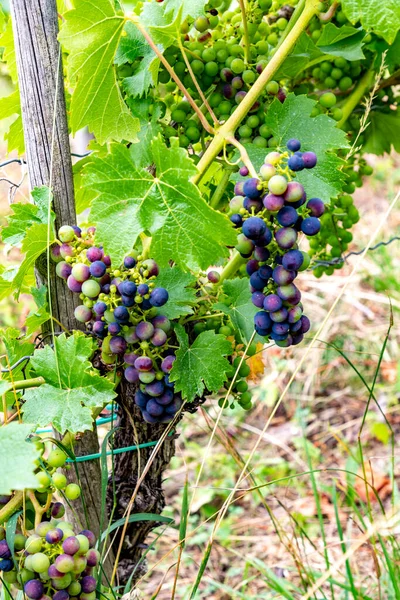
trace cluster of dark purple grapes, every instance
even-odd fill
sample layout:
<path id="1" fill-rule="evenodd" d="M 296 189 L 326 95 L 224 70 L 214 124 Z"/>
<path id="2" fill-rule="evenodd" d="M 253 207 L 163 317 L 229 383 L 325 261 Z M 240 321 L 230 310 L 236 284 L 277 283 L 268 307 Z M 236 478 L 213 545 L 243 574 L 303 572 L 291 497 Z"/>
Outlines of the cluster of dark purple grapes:
<path id="1" fill-rule="evenodd" d="M 165 288 L 155 286 L 154 280 L 160 272 L 155 260 L 145 258 L 136 251 L 125 257 L 122 265 L 115 269 L 101 247 L 94 245 L 95 227 L 90 227 L 85 231 L 76 226 L 62 226 L 59 231 L 60 244 L 53 247 L 52 256 L 57 262 L 56 273 L 65 280 L 70 290 L 81 295 L 82 304 L 75 309 L 75 316 L 77 320 L 86 324 L 102 343 L 101 358 L 106 365 L 118 363 L 124 366 L 124 376 L 128 382 L 138 384 L 139 388 L 135 398 L 145 420 L 150 423 L 170 422 L 182 403 L 180 396 L 174 393 L 174 386 L 168 379 L 175 357 L 174 352 L 168 345 L 173 332 L 171 323 L 168 318 L 160 313 L 159 309 L 167 303 L 169 296 Z"/>
<path id="2" fill-rule="evenodd" d="M 18 590 L 22 590 L 27 598 L 31 600 L 68 600 L 72 599 L 89 600 L 96 600 L 97 579 L 93 576 L 95 568 L 99 566 L 100 554 L 95 548 L 96 540 L 95 535 L 90 530 L 83 530 L 76 536 L 70 523 L 53 518 L 49 521 L 42 521 L 28 538 L 17 532 L 14 541 L 14 548 L 10 548 L 6 540 L 5 529 L 0 527 L 0 570 L 3 571 L 2 577 L 6 585 L 11 585 Z"/>
<path id="3" fill-rule="evenodd" d="M 259 309 L 254 318 L 256 332 L 263 337 L 274 340 L 277 345 L 284 347 L 299 344 L 310 327 L 310 321 L 303 313 L 300 290 L 293 283 L 299 272 L 306 269 L 310 262 L 309 253 L 299 250 L 297 242 L 299 231 L 308 236 L 315 236 L 320 230 L 319 218 L 324 212 L 324 202 L 318 198 L 307 199 L 304 187 L 298 182 L 291 180 L 296 171 L 313 168 L 318 161 L 314 152 L 300 152 L 301 144 L 298 139 L 290 139 L 287 144 L 287 151 L 280 153 L 275 151 L 268 154 L 260 170 L 260 178 L 249 178 L 236 184 L 235 189 L 235 196 L 230 202 L 231 220 L 240 231 L 236 248 L 242 256 L 249 259 L 245 269 L 250 277 L 253 304 Z M 249 172 L 245 166 L 240 169 L 241 176 L 248 176 Z"/>

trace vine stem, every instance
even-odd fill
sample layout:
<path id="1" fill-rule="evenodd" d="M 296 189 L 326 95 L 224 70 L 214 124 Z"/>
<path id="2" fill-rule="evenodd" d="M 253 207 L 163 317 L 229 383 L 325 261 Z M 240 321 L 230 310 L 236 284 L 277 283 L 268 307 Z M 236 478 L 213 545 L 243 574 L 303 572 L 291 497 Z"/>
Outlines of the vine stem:
<path id="1" fill-rule="evenodd" d="M 305 30 L 313 16 L 317 13 L 318 7 L 318 0 L 305 0 L 305 4 L 304 9 L 293 27 L 282 44 L 277 50 L 266 67 L 232 115 L 217 131 L 214 138 L 198 163 L 198 172 L 193 179 L 193 183 L 197 184 L 213 161 L 221 151 L 227 138 L 234 136 L 235 131 L 245 116 L 250 110 L 264 89 L 265 85 L 268 83 L 287 57 L 301 34 Z"/>
<path id="2" fill-rule="evenodd" d="M 245 148 L 234 136 L 230 136 L 226 138 L 227 142 L 235 146 L 239 151 L 241 160 L 248 170 L 252 177 L 258 178 L 257 172 L 253 165 Z"/>
<path id="3" fill-rule="evenodd" d="M 231 278 L 236 272 L 246 261 L 240 254 L 237 250 L 234 250 L 229 261 L 220 274 L 220 278 L 216 286 L 221 285 L 225 279 Z"/>
<path id="4" fill-rule="evenodd" d="M 156 45 L 146 30 L 136 17 L 137 16 L 130 16 L 126 18 L 133 23 L 142 34 L 163 65 L 186 98 L 197 115 L 205 130 L 209 133 L 214 135 L 214 130 L 210 125 L 190 94 L 174 71 Z"/>
<path id="5" fill-rule="evenodd" d="M 250 45 L 248 27 L 246 13 L 246 9 L 245 5 L 244 0 L 238 0 L 239 2 L 240 7 L 242 15 L 242 18 L 244 33 L 243 37 L 244 41 L 244 47 L 245 59 L 247 65 L 250 61 Z"/>
<path id="6" fill-rule="evenodd" d="M 345 124 L 347 120 L 355 108 L 360 102 L 364 96 L 367 92 L 371 85 L 374 77 L 374 73 L 372 69 L 367 71 L 341 108 L 343 114 L 342 119 L 338 122 L 337 127 L 342 128 Z"/>
<path id="7" fill-rule="evenodd" d="M 46 380 L 42 377 L 38 377 L 36 378 L 35 378 L 24 380 L 17 381 L 10 383 L 10 389 L 13 390 L 22 390 L 40 386 L 44 384 Z"/>
<path id="8" fill-rule="evenodd" d="M 227 187 L 229 183 L 230 176 L 232 171 L 230 170 L 224 170 L 222 177 L 215 190 L 211 198 L 210 203 L 210 207 L 216 209 L 220 202 Z"/>
<path id="9" fill-rule="evenodd" d="M 18 491 L 0 511 L 0 523 L 4 523 L 8 521 L 11 516 L 22 506 L 23 502 L 23 498 L 24 496 L 22 491 Z"/>

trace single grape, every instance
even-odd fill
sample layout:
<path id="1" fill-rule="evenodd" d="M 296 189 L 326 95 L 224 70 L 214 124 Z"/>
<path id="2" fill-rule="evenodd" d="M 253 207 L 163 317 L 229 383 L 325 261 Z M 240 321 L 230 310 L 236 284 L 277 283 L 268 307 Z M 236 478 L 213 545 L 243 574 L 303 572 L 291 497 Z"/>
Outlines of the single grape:
<path id="1" fill-rule="evenodd" d="M 146 385 L 145 389 L 145 393 L 150 396 L 153 397 L 161 396 L 163 394 L 164 390 L 164 385 L 163 381 L 158 381 L 158 380 Z"/>
<path id="2" fill-rule="evenodd" d="M 296 272 L 285 269 L 283 266 L 279 265 L 274 268 L 272 276 L 274 281 L 279 285 L 285 285 L 293 282 L 296 276 Z"/>
<path id="3" fill-rule="evenodd" d="M 277 243 L 279 247 L 285 249 L 289 249 L 296 243 L 297 239 L 297 232 L 293 229 L 288 227 L 284 227 L 275 232 L 275 238 Z"/>
<path id="4" fill-rule="evenodd" d="M 310 321 L 306 315 L 302 315 L 301 319 L 301 323 L 302 325 L 301 330 L 303 334 L 308 332 L 311 326 Z"/>
<path id="5" fill-rule="evenodd" d="M 93 299 L 98 297 L 101 291 L 101 289 L 100 284 L 96 281 L 91 279 L 86 281 L 82 283 L 82 288 L 81 290 L 83 294 L 89 298 Z"/>
<path id="6" fill-rule="evenodd" d="M 86 529 L 79 532 L 79 536 L 85 536 L 89 541 L 89 548 L 91 549 L 95 547 L 96 543 L 96 537 L 94 533 L 90 530 Z"/>
<path id="7" fill-rule="evenodd" d="M 52 482 L 55 488 L 60 490 L 65 488 L 67 484 L 67 480 L 64 474 L 58 472 L 54 472 L 52 476 Z"/>
<path id="8" fill-rule="evenodd" d="M 5 541 L 4 539 L 0 541 L 0 558 L 5 559 L 11 558 L 12 555 L 6 540 Z"/>
<path id="9" fill-rule="evenodd" d="M 64 533 L 61 528 L 53 528 L 48 531 L 47 532 L 45 536 L 46 542 L 50 544 L 56 544 L 60 542 L 62 540 Z"/>
<path id="10" fill-rule="evenodd" d="M 259 268 L 258 273 L 258 274 L 262 280 L 263 279 L 267 284 L 268 281 L 272 276 L 273 271 L 271 267 L 268 265 L 263 265 Z"/>
<path id="11" fill-rule="evenodd" d="M 147 403 L 146 408 L 146 412 L 152 417 L 158 417 L 162 415 L 164 410 L 162 406 L 156 401 L 156 399 L 151 398 Z"/>
<path id="12" fill-rule="evenodd" d="M 268 188 L 271 193 L 275 195 L 283 195 L 287 189 L 288 183 L 287 179 L 284 176 L 280 175 L 275 175 L 269 180 L 268 184 Z"/>
<path id="13" fill-rule="evenodd" d="M 75 232 L 73 228 L 71 226 L 65 225 L 61 227 L 60 227 L 58 231 L 58 238 L 59 238 L 61 242 L 69 242 L 73 241 L 75 236 Z"/>
<path id="14" fill-rule="evenodd" d="M 53 586 L 56 590 L 60 590 L 68 588 L 68 587 L 72 581 L 72 577 L 70 572 L 64 574 L 61 578 L 51 579 L 52 588 Z"/>
<path id="15" fill-rule="evenodd" d="M 322 94 L 319 100 L 320 104 L 325 108 L 331 108 L 335 105 L 337 100 L 335 94 L 331 92 L 327 92 L 323 94 Z"/>
<path id="16" fill-rule="evenodd" d="M 123 306 L 118 306 L 114 311 L 114 317 L 118 322 L 123 323 L 127 323 L 129 320 L 129 311 Z"/>
<path id="17" fill-rule="evenodd" d="M 137 383 L 139 380 L 139 372 L 132 366 L 128 366 L 124 371 L 124 375 L 126 380 L 131 383 Z"/>
<path id="18" fill-rule="evenodd" d="M 145 321 L 141 321 L 137 326 L 135 332 L 139 339 L 142 340 L 149 340 L 154 334 L 154 330 L 155 332 L 154 326 L 150 323 Z"/>
<path id="19" fill-rule="evenodd" d="M 85 323 L 89 322 L 92 318 L 92 313 L 91 309 L 84 305 L 79 305 L 79 306 L 75 308 L 74 313 L 76 320 L 80 322 Z"/>
<path id="20" fill-rule="evenodd" d="M 135 404 L 141 408 L 141 409 L 145 409 L 148 401 L 151 398 L 145 394 L 140 390 L 138 390 L 135 394 Z"/>
<path id="21" fill-rule="evenodd" d="M 51 511 L 51 515 L 52 517 L 57 519 L 62 518 L 65 514 L 65 509 L 64 505 L 60 502 L 57 502 L 53 504 Z"/>
<path id="22" fill-rule="evenodd" d="M 304 163 L 302 156 L 297 155 L 295 154 L 288 159 L 288 166 L 291 170 L 295 172 L 303 170 L 305 166 Z"/>
<path id="23" fill-rule="evenodd" d="M 75 500 L 80 497 L 81 493 L 81 489 L 80 486 L 74 483 L 69 483 L 64 492 L 67 499 L 72 501 Z"/>
<path id="24" fill-rule="evenodd" d="M 113 354 L 124 354 L 127 348 L 127 343 L 125 339 L 123 337 L 119 336 L 114 336 L 116 337 L 112 337 L 109 343 L 110 351 Z"/>
<path id="25" fill-rule="evenodd" d="M 265 311 L 258 311 L 254 317 L 254 322 L 256 326 L 262 329 L 268 329 L 272 326 L 270 315 Z"/>
<path id="26" fill-rule="evenodd" d="M 154 276 L 158 276 L 159 272 L 159 268 L 156 262 L 152 259 L 148 259 L 144 261 L 143 260 L 142 267 L 145 272 L 147 271 L 148 276 L 150 277 Z"/>
<path id="27" fill-rule="evenodd" d="M 293 139 L 289 139 L 286 145 L 286 146 L 290 151 L 294 152 L 299 151 L 301 147 L 301 143 L 298 139 L 292 138 Z"/>
<path id="28" fill-rule="evenodd" d="M 316 166 L 317 162 L 317 157 L 315 153 L 313 152 L 304 152 L 302 158 L 304 165 L 306 169 L 310 169 Z"/>
<path id="29" fill-rule="evenodd" d="M 257 271 L 250 276 L 250 285 L 253 291 L 262 291 L 266 285 L 266 280 L 264 280 Z"/>
<path id="30" fill-rule="evenodd" d="M 78 282 L 82 283 L 90 278 L 90 270 L 88 266 L 82 263 L 76 263 L 72 268 L 72 275 Z"/>
<path id="31" fill-rule="evenodd" d="M 39 600 L 43 596 L 44 592 L 44 587 L 41 581 L 37 579 L 32 579 L 25 584 L 24 589 L 26 596 L 32 600 Z"/>
<path id="32" fill-rule="evenodd" d="M 164 345 L 167 341 L 167 334 L 161 329 L 156 328 L 155 330 L 154 328 L 154 333 L 150 340 L 153 345 L 157 347 L 160 347 Z"/>
<path id="33" fill-rule="evenodd" d="M 244 195 L 251 199 L 255 199 L 259 198 L 261 194 L 261 190 L 258 187 L 260 183 L 260 181 L 256 178 L 251 178 L 247 180 L 246 180 L 243 185 L 243 189 Z"/>
<path id="34" fill-rule="evenodd" d="M 118 335 L 121 331 L 121 326 L 120 324 L 116 322 L 113 322 L 108 324 L 108 330 L 109 334 L 113 336 Z"/>
<path id="35" fill-rule="evenodd" d="M 217 271 L 213 270 L 212 270 L 207 273 L 208 282 L 209 281 L 212 283 L 218 283 L 220 279 L 220 275 Z"/>
<path id="36" fill-rule="evenodd" d="M 299 270 L 302 265 L 304 261 L 304 257 L 302 252 L 298 250 L 290 250 L 282 257 L 282 266 L 289 271 L 295 271 Z"/>
<path id="37" fill-rule="evenodd" d="M 123 263 L 125 268 L 127 269 L 131 269 L 135 267 L 136 263 L 136 259 L 135 258 L 130 256 L 126 256 Z"/>
<path id="38" fill-rule="evenodd" d="M 67 281 L 67 285 L 70 290 L 71 291 L 75 293 L 81 293 L 82 285 L 82 284 L 75 279 L 72 274 L 70 276 L 69 274 Z"/>
<path id="39" fill-rule="evenodd" d="M 53 596 L 53 600 L 69 600 L 69 593 L 65 590 L 58 590 Z"/>
<path id="40" fill-rule="evenodd" d="M 153 369 L 153 362 L 151 358 L 144 356 L 137 359 L 136 360 L 134 364 L 135 368 L 140 372 L 147 372 Z"/>
<path id="41" fill-rule="evenodd" d="M 276 169 L 273 165 L 266 163 L 261 166 L 260 170 L 260 174 L 263 180 L 265 181 L 269 181 L 276 173 Z"/>
<path id="42" fill-rule="evenodd" d="M 100 554 L 96 549 L 92 548 L 86 553 L 87 565 L 90 567 L 94 567 L 98 565 L 100 560 Z"/>
<path id="43" fill-rule="evenodd" d="M 244 235 L 251 240 L 254 240 L 261 237 L 266 231 L 266 225 L 262 219 L 258 217 L 249 217 L 243 224 L 242 230 Z"/>
<path id="44" fill-rule="evenodd" d="M 319 219 L 315 217 L 308 217 L 306 218 L 305 218 L 301 225 L 301 228 L 302 232 L 308 236 L 313 236 L 320 232 L 321 225 Z"/>
<path id="45" fill-rule="evenodd" d="M 266 209 L 272 212 L 275 212 L 281 209 L 284 204 L 284 200 L 283 196 L 279 195 L 271 194 L 269 194 L 264 196 L 263 200 L 263 204 Z"/>
<path id="46" fill-rule="evenodd" d="M 304 188 L 299 182 L 293 181 L 289 182 L 286 190 L 283 196 L 285 202 L 294 203 L 302 199 L 305 192 Z"/>
<path id="47" fill-rule="evenodd" d="M 44 553 L 40 552 L 35 554 L 31 557 L 31 563 L 30 563 L 33 570 L 38 573 L 42 573 L 46 571 L 47 571 L 50 566 L 50 560 Z"/>
<path id="48" fill-rule="evenodd" d="M 289 206 L 283 206 L 279 211 L 276 218 L 279 224 L 284 227 L 289 227 L 295 224 L 298 218 L 298 213 L 293 207 Z"/>
<path id="49" fill-rule="evenodd" d="M 90 593 L 94 591 L 95 591 L 97 583 L 95 578 L 91 576 L 86 576 L 82 578 L 81 583 L 82 591 L 85 593 Z"/>
<path id="50" fill-rule="evenodd" d="M 161 406 L 165 406 L 169 405 L 172 401 L 174 396 L 172 389 L 165 389 L 164 393 L 161 395 L 157 397 L 155 397 L 156 402 Z"/>
<path id="51" fill-rule="evenodd" d="M 156 288 L 151 292 L 150 297 L 150 304 L 155 307 L 160 307 L 166 304 L 168 300 L 169 296 L 169 295 L 166 289 L 162 288 Z"/>
<path id="52" fill-rule="evenodd" d="M 101 261 L 103 259 L 104 253 L 102 249 L 97 247 L 92 246 L 94 247 L 89 248 L 86 253 L 86 256 L 89 261 L 89 262 L 94 263 L 97 261 Z"/>
<path id="53" fill-rule="evenodd" d="M 72 267 L 67 262 L 63 261 L 62 261 L 57 264 L 56 269 L 56 274 L 60 277 L 66 280 L 67 280 L 70 275 L 71 275 Z"/>

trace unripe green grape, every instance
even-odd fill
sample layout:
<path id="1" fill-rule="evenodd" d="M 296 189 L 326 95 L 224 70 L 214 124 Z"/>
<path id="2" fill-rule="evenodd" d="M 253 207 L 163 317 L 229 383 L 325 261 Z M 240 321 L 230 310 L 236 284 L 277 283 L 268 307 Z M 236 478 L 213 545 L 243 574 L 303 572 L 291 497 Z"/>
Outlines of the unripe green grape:
<path id="1" fill-rule="evenodd" d="M 75 233 L 73 228 L 67 225 L 63 225 L 65 226 L 60 227 L 58 231 L 58 236 L 60 240 L 64 243 L 72 242 L 75 236 Z"/>
<path id="2" fill-rule="evenodd" d="M 86 536 L 82 534 L 77 534 L 76 539 L 78 540 L 80 547 L 80 551 L 79 549 L 78 554 L 86 554 L 89 550 L 89 540 Z"/>
<path id="3" fill-rule="evenodd" d="M 225 47 L 224 49 L 217 50 L 217 55 L 216 55 L 218 62 L 223 63 L 226 61 L 229 55 Z"/>
<path id="4" fill-rule="evenodd" d="M 268 188 L 269 190 L 272 194 L 281 195 L 286 191 L 288 185 L 288 181 L 287 180 L 284 176 L 280 175 L 275 175 L 269 180 L 268 184 Z"/>
<path id="5" fill-rule="evenodd" d="M 271 137 L 268 141 L 268 147 L 273 148 L 274 148 L 278 147 L 279 143 L 277 139 L 273 137 Z"/>
<path id="6" fill-rule="evenodd" d="M 332 118 L 336 121 L 340 121 L 342 119 L 343 113 L 341 109 L 337 107 L 335 107 L 331 112 L 331 114 Z"/>
<path id="7" fill-rule="evenodd" d="M 18 534 L 16 534 L 14 540 L 14 549 L 17 551 L 19 551 L 25 548 L 26 539 L 28 539 L 25 536 L 20 533 Z"/>
<path id="8" fill-rule="evenodd" d="M 305 271 L 309 266 L 311 261 L 311 257 L 310 256 L 307 252 L 303 251 L 300 251 L 303 256 L 303 262 L 301 266 L 298 270 L 301 271 Z M 318 245 L 318 240 L 316 240 L 312 238 L 310 241 L 310 245 L 312 240 L 313 241 L 317 242 L 317 247 Z"/>
<path id="9" fill-rule="evenodd" d="M 208 76 L 213 77 L 215 77 L 217 74 L 219 70 L 219 67 L 217 63 L 215 62 L 209 62 L 205 64 L 205 72 Z"/>
<path id="10" fill-rule="evenodd" d="M 342 69 L 346 68 L 348 64 L 348 62 L 343 57 L 339 57 L 334 60 L 334 65 L 339 68 Z"/>
<path id="11" fill-rule="evenodd" d="M 336 80 L 329 76 L 324 80 L 324 86 L 327 88 L 335 88 L 336 86 Z"/>
<path id="12" fill-rule="evenodd" d="M 287 18 L 286 20 L 283 16 L 276 21 L 276 25 L 280 31 L 283 31 L 286 27 L 288 23 Z"/>
<path id="13" fill-rule="evenodd" d="M 41 551 L 43 542 L 42 537 L 36 534 L 32 534 L 34 535 L 29 536 L 26 541 L 25 544 L 25 548 L 29 554 L 34 554 Z"/>
<path id="14" fill-rule="evenodd" d="M 254 82 L 256 78 L 256 73 L 255 75 L 254 71 L 249 70 L 245 70 L 242 74 L 242 78 L 245 83 L 250 85 Z"/>
<path id="15" fill-rule="evenodd" d="M 193 330 L 196 335 L 198 335 L 204 331 L 205 331 L 206 327 L 206 324 L 203 322 L 198 322 L 194 324 Z"/>
<path id="16" fill-rule="evenodd" d="M 239 402 L 240 405 L 244 404 L 246 405 L 250 402 L 251 402 L 252 395 L 251 394 L 249 391 L 245 391 L 245 392 L 241 394 Z"/>
<path id="17" fill-rule="evenodd" d="M 333 79 L 337 80 L 341 79 L 343 75 L 343 71 L 340 69 L 336 67 L 334 68 L 333 68 L 330 74 L 330 75 Z"/>
<path id="18" fill-rule="evenodd" d="M 319 101 L 321 105 L 325 108 L 332 108 L 336 103 L 336 95 L 331 92 L 327 92 L 320 97 Z"/>
<path id="19" fill-rule="evenodd" d="M 313 78 L 318 79 L 320 79 L 321 75 L 321 69 L 319 67 L 316 67 L 312 70 L 312 74 Z"/>
<path id="20" fill-rule="evenodd" d="M 64 489 L 67 485 L 67 480 L 64 474 L 58 472 L 54 472 L 52 476 L 52 481 L 55 488 L 59 490 Z"/>
<path id="21" fill-rule="evenodd" d="M 267 42 L 264 40 L 260 40 L 262 41 L 257 42 L 256 47 L 257 45 L 258 53 L 262 55 L 264 54 L 268 54 L 269 50 L 269 46 Z"/>
<path id="22" fill-rule="evenodd" d="M 31 565 L 34 571 L 38 573 L 42 573 L 48 570 L 48 569 L 50 565 L 50 560 L 44 553 L 40 552 L 33 555 L 31 561 Z"/>
<path id="23" fill-rule="evenodd" d="M 274 47 L 278 44 L 278 37 L 276 33 L 272 33 L 268 35 L 267 40 L 270 45 Z"/>
<path id="24" fill-rule="evenodd" d="M 236 389 L 239 393 L 243 393 L 247 391 L 248 389 L 248 384 L 245 380 L 241 380 L 236 383 Z"/>
<path id="25" fill-rule="evenodd" d="M 219 24 L 219 19 L 218 15 L 210 15 L 208 18 L 209 21 L 209 25 L 211 29 L 215 29 Z"/>
<path id="26" fill-rule="evenodd" d="M 17 572 L 13 570 L 8 572 L 3 572 L 2 576 L 5 582 L 9 584 L 13 584 L 17 582 Z"/>
<path id="27" fill-rule="evenodd" d="M 67 455 L 61 449 L 57 447 L 50 452 L 47 459 L 47 462 L 51 467 L 56 468 L 63 467 L 66 461 L 67 457 Z"/>
<path id="28" fill-rule="evenodd" d="M 271 131 L 268 125 L 264 124 L 260 126 L 259 130 L 259 134 L 263 137 L 267 139 L 268 138 L 271 136 Z"/>
<path id="29" fill-rule="evenodd" d="M 229 46 L 229 51 L 231 56 L 233 57 L 237 57 L 243 55 L 244 52 L 243 47 L 238 44 L 235 43 L 235 44 Z"/>
<path id="30" fill-rule="evenodd" d="M 325 61 L 321 63 L 320 67 L 321 71 L 327 74 L 331 72 L 332 68 L 332 64 L 330 62 L 326 61 Z"/>
<path id="31" fill-rule="evenodd" d="M 223 96 L 220 93 L 216 92 L 218 93 L 214 93 L 210 96 L 209 103 L 212 108 L 216 108 L 223 100 Z"/>
<path id="32" fill-rule="evenodd" d="M 247 124 L 245 125 L 240 126 L 238 132 L 241 138 L 249 138 L 252 134 L 252 129 Z"/>
<path id="33" fill-rule="evenodd" d="M 259 126 L 260 120 L 258 116 L 256 115 L 252 115 L 247 118 L 246 123 L 251 129 L 254 129 Z"/>
<path id="34" fill-rule="evenodd" d="M 201 134 L 199 130 L 195 127 L 191 126 L 186 131 L 186 135 L 191 142 L 196 142 L 200 140 Z"/>
<path id="35" fill-rule="evenodd" d="M 277 94 L 279 90 L 279 86 L 278 82 L 272 80 L 266 85 L 266 89 L 267 93 L 274 95 L 276 95 Z"/>
<path id="36" fill-rule="evenodd" d="M 373 167 L 367 164 L 361 168 L 361 174 L 364 175 L 368 176 L 372 175 L 373 171 Z"/>
<path id="37" fill-rule="evenodd" d="M 268 146 L 268 142 L 267 141 L 264 137 L 260 136 L 256 136 L 253 140 L 253 143 L 256 147 L 261 148 L 265 148 Z"/>
<path id="38" fill-rule="evenodd" d="M 97 298 L 101 290 L 100 284 L 96 281 L 92 279 L 90 279 L 82 283 L 82 293 L 89 298 Z"/>
<path id="39" fill-rule="evenodd" d="M 158 75 L 158 79 L 159 83 L 165 84 L 169 82 L 171 78 L 170 75 L 167 70 L 163 69 L 162 71 L 161 69 Z"/>
<path id="40" fill-rule="evenodd" d="M 51 479 L 49 475 L 43 471 L 39 471 L 35 476 L 38 484 L 37 489 L 46 489 L 51 483 Z"/>
<path id="41" fill-rule="evenodd" d="M 185 135 L 181 134 L 183 135 L 179 135 L 179 142 L 180 146 L 186 148 L 189 146 L 190 142 L 189 138 Z"/>
<path id="42" fill-rule="evenodd" d="M 206 16 L 199 16 L 194 22 L 193 26 L 194 24 L 195 29 L 201 33 L 205 32 L 209 27 L 209 22 Z"/>
<path id="43" fill-rule="evenodd" d="M 238 74 L 242 73 L 245 69 L 245 64 L 243 60 L 239 58 L 236 58 L 232 61 L 230 69 L 236 74 Z"/>
<path id="44" fill-rule="evenodd" d="M 65 493 L 66 498 L 70 500 L 76 500 L 81 494 L 81 490 L 78 484 L 71 483 L 67 485 L 67 486 L 64 493 Z"/>
<path id="45" fill-rule="evenodd" d="M 338 23 L 343 24 L 347 22 L 348 21 L 347 18 L 342 10 L 341 10 L 336 13 L 336 19 Z"/>
<path id="46" fill-rule="evenodd" d="M 204 70 L 204 63 L 200 60 L 196 59 L 191 63 L 191 67 L 195 75 L 200 75 Z"/>
<path id="47" fill-rule="evenodd" d="M 338 86 L 341 91 L 346 91 L 353 85 L 353 81 L 352 80 L 349 76 L 344 76 L 339 82 L 339 86 Z"/>
<path id="48" fill-rule="evenodd" d="M 180 78 L 186 71 L 186 64 L 183 62 L 178 61 L 174 66 L 174 70 L 177 76 L 178 75 Z"/>
<path id="49" fill-rule="evenodd" d="M 242 137 L 244 138 L 240 138 L 240 140 L 241 144 L 245 145 L 246 144 L 251 144 L 253 140 L 252 139 L 251 137 Z"/>
<path id="50" fill-rule="evenodd" d="M 246 377 L 250 374 L 251 370 L 249 366 L 246 362 L 243 362 L 240 368 L 238 373 L 239 377 Z"/>
<path id="51" fill-rule="evenodd" d="M 311 37 L 313 41 L 317 41 L 320 37 L 322 32 L 320 29 L 312 32 Z"/>
<path id="52" fill-rule="evenodd" d="M 228 326 L 223 326 L 219 328 L 218 333 L 227 337 L 231 336 L 233 332 L 232 333 L 232 329 Z"/>
<path id="53" fill-rule="evenodd" d="M 177 109 L 171 113 L 171 119 L 176 122 L 178 123 L 182 123 L 184 122 L 186 118 L 186 114 L 183 110 Z"/>

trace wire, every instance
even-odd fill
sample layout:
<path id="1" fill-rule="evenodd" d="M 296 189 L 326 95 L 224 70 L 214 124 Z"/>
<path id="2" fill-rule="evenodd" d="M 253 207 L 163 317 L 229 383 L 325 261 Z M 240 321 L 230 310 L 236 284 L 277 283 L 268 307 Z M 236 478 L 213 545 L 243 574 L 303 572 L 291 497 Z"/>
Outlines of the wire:
<path id="1" fill-rule="evenodd" d="M 329 261 L 316 260 L 311 270 L 315 269 L 319 266 L 332 266 L 343 263 L 351 256 L 356 255 L 360 255 L 364 252 L 365 248 L 359 251 L 353 251 L 347 254 L 343 257 L 339 257 Z M 383 241 L 370 248 L 369 247 L 369 251 L 373 251 L 383 246 L 387 246 L 396 240 L 400 240 L 400 236 L 394 236 L 387 241 Z"/>

